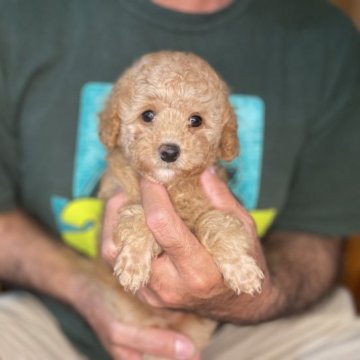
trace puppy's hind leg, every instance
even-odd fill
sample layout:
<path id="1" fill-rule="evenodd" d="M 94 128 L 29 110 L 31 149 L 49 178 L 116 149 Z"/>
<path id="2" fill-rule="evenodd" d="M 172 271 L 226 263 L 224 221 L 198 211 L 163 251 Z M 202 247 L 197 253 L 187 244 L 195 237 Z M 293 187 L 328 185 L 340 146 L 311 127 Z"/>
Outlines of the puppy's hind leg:
<path id="1" fill-rule="evenodd" d="M 195 232 L 197 237 L 212 255 L 214 260 L 223 276 L 226 284 L 238 294 L 243 293 L 253 294 L 261 291 L 261 282 L 264 277 L 263 273 L 249 253 L 251 246 L 251 240 L 246 232 L 242 223 L 239 219 L 230 214 L 225 213 L 218 210 L 212 210 L 199 217 L 195 226 Z"/>
<path id="2" fill-rule="evenodd" d="M 114 241 L 119 247 L 119 253 L 116 259 L 114 269 L 114 273 L 118 278 L 120 283 L 125 289 L 134 292 L 147 283 L 150 277 L 151 261 L 153 257 L 158 255 L 161 250 L 147 226 L 145 220 L 144 213 L 141 205 L 130 205 L 122 209 L 119 215 L 119 220 L 114 232 Z"/>

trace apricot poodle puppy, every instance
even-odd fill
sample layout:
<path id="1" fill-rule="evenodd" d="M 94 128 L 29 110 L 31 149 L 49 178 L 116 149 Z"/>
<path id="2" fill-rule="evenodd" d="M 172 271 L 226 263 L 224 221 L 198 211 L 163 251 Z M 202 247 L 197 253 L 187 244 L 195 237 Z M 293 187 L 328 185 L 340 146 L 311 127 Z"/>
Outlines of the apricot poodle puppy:
<path id="1" fill-rule="evenodd" d="M 120 187 L 127 194 L 128 204 L 120 211 L 117 225 L 114 232 L 114 240 L 119 249 L 114 271 L 124 289 L 135 292 L 149 280 L 152 259 L 163 252 L 146 225 L 139 192 L 139 178 L 143 177 L 162 184 L 166 187 L 172 202 L 180 216 L 213 258 L 223 276 L 225 283 L 238 294 L 260 292 L 263 274 L 249 253 L 250 241 L 241 221 L 236 217 L 213 208 L 201 189 L 199 178 L 203 170 L 220 160 L 230 161 L 238 155 L 237 127 L 235 115 L 228 99 L 229 93 L 226 85 L 208 63 L 191 53 L 163 51 L 145 55 L 124 73 L 116 83 L 104 110 L 100 115 L 100 136 L 108 152 L 108 168 L 102 179 L 99 196 L 106 200 Z"/>

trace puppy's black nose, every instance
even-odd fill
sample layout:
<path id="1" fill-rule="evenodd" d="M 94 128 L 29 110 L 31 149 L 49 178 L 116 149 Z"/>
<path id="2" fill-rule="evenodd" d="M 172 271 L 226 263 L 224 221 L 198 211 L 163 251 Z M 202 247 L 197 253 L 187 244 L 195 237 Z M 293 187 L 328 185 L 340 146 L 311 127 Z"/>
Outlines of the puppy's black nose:
<path id="1" fill-rule="evenodd" d="M 180 148 L 177 144 L 173 144 L 169 143 L 171 144 L 163 144 L 159 147 L 159 151 L 161 159 L 166 162 L 170 163 L 171 162 L 175 162 L 179 156 L 180 154 Z"/>

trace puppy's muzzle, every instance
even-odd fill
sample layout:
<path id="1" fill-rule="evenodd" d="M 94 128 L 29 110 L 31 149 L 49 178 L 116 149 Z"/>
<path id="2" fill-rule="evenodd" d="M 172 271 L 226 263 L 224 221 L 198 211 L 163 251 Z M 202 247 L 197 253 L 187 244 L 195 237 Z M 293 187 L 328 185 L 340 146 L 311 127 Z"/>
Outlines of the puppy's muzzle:
<path id="1" fill-rule="evenodd" d="M 179 156 L 180 154 L 180 147 L 176 144 L 166 143 L 168 144 L 162 144 L 159 148 L 159 150 L 160 158 L 164 161 L 168 163 L 175 162 Z"/>

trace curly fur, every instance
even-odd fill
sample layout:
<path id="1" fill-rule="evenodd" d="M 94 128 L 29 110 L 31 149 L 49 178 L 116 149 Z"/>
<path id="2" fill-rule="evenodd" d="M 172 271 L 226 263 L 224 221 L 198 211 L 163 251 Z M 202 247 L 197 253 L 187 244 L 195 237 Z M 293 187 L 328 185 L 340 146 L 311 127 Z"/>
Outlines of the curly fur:
<path id="1" fill-rule="evenodd" d="M 112 93 L 100 117 L 100 137 L 108 151 L 108 168 L 102 180 L 99 196 L 106 199 L 120 186 L 128 196 L 128 205 L 120 211 L 117 227 L 114 232 L 114 240 L 120 248 L 114 271 L 123 287 L 134 292 L 149 280 L 151 259 L 162 252 L 146 225 L 139 192 L 139 180 L 140 176 L 165 185 L 177 212 L 213 257 L 223 275 L 225 283 L 238 294 L 242 292 L 252 294 L 261 289 L 262 272 L 248 254 L 249 242 L 240 220 L 213 208 L 201 190 L 199 178 L 202 171 L 220 159 L 229 161 L 238 155 L 238 146 L 236 117 L 228 99 L 229 93 L 225 83 L 206 61 L 191 53 L 162 51 L 145 55 L 124 73 L 116 83 Z M 190 321 L 177 320 L 170 325 L 192 336 L 199 347 L 203 347 L 215 324 L 191 315 L 184 315 L 185 319 L 189 316 Z M 160 146 L 167 143 L 178 144 L 181 153 L 176 161 L 164 162 L 159 154 Z M 200 127 L 189 127 L 189 118 L 194 115 L 201 116 L 203 121 Z M 144 122 L 141 114 L 149 109 L 156 115 L 151 123 Z"/>

